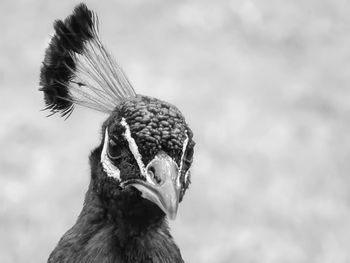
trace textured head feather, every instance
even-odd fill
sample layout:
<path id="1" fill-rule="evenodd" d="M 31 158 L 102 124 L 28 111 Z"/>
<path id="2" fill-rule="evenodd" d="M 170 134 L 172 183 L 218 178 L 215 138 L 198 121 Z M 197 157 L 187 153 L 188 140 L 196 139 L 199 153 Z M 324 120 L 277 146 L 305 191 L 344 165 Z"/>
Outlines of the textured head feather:
<path id="1" fill-rule="evenodd" d="M 40 90 L 44 92 L 44 98 L 46 105 L 46 110 L 50 110 L 51 114 L 59 113 L 63 116 L 68 117 L 73 110 L 75 105 L 79 105 L 107 113 L 111 113 L 118 104 L 123 101 L 132 98 L 136 96 L 134 89 L 121 68 L 102 44 L 98 36 L 98 19 L 96 15 L 87 8 L 85 4 L 80 4 L 74 9 L 73 14 L 67 17 L 64 21 L 58 20 L 54 23 L 55 33 L 50 42 L 45 54 L 40 76 Z"/>

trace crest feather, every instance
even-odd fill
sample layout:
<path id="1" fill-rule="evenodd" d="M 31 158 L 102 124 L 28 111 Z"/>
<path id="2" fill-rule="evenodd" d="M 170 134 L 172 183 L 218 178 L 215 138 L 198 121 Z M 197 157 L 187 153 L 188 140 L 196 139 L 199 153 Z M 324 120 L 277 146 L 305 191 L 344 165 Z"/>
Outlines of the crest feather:
<path id="1" fill-rule="evenodd" d="M 73 110 L 75 105 L 79 105 L 97 110 L 102 112 L 109 113 L 122 101 L 136 96 L 134 89 L 121 68 L 114 59 L 108 52 L 102 44 L 98 36 L 98 18 L 92 11 L 87 8 L 85 4 L 81 4 L 74 8 L 73 14 L 67 17 L 64 21 L 60 20 L 55 21 L 54 26 L 55 33 L 51 40 L 49 45 L 45 52 L 45 56 L 41 70 L 40 77 L 40 90 L 44 92 L 44 98 L 46 106 L 45 110 L 50 110 L 51 114 L 59 113 L 63 116 L 68 117 Z"/>

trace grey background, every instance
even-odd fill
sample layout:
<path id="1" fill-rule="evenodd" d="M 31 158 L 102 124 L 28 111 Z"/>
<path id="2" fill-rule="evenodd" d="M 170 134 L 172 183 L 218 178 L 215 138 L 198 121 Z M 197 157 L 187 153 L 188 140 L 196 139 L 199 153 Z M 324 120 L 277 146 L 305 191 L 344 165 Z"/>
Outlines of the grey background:
<path id="1" fill-rule="evenodd" d="M 350 262 L 350 224 L 350 102 L 349 75 L 350 63 L 350 6 L 347 0 L 304 0 L 288 1 L 228 0 L 215 1 L 203 0 L 181 1 L 149 0 L 127 1 L 87 1 L 88 6 L 99 14 L 101 38 L 124 68 L 138 93 L 154 96 L 176 104 L 183 112 L 194 131 L 197 144 L 192 178 L 193 182 L 180 208 L 177 220 L 171 223 L 172 232 L 187 262 L 264 262 L 268 263 L 299 262 Z M 74 222 L 80 210 L 89 179 L 88 154 L 99 142 L 101 124 L 107 116 L 79 107 L 67 121 L 57 117 L 45 118 L 41 93 L 37 91 L 39 70 L 54 19 L 66 17 L 78 1 L 7 1 L 0 2 L 0 262 L 44 262 L 61 236 Z"/>

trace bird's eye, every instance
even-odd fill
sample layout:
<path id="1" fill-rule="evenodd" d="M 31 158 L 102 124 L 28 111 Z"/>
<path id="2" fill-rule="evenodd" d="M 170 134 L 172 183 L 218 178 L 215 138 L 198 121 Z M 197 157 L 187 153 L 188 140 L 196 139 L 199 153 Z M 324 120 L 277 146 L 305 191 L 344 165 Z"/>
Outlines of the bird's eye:
<path id="1" fill-rule="evenodd" d="M 121 149 L 120 144 L 119 144 L 115 141 L 111 139 L 109 140 L 108 153 L 108 157 L 113 160 L 115 160 L 121 158 Z"/>

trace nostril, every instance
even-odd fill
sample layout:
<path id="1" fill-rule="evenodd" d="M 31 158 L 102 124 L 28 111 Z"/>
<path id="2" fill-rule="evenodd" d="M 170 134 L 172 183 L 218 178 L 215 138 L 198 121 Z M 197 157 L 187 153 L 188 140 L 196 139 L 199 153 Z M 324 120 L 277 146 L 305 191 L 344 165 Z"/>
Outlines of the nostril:
<path id="1" fill-rule="evenodd" d="M 151 176 L 154 176 L 155 172 L 155 168 L 152 166 L 148 168 L 148 172 L 153 175 Z"/>
<path id="2" fill-rule="evenodd" d="M 152 166 L 150 166 L 147 170 L 148 173 L 156 183 L 159 183 L 157 184 L 161 183 L 161 178 L 160 178 L 157 176 L 155 168 Z"/>

